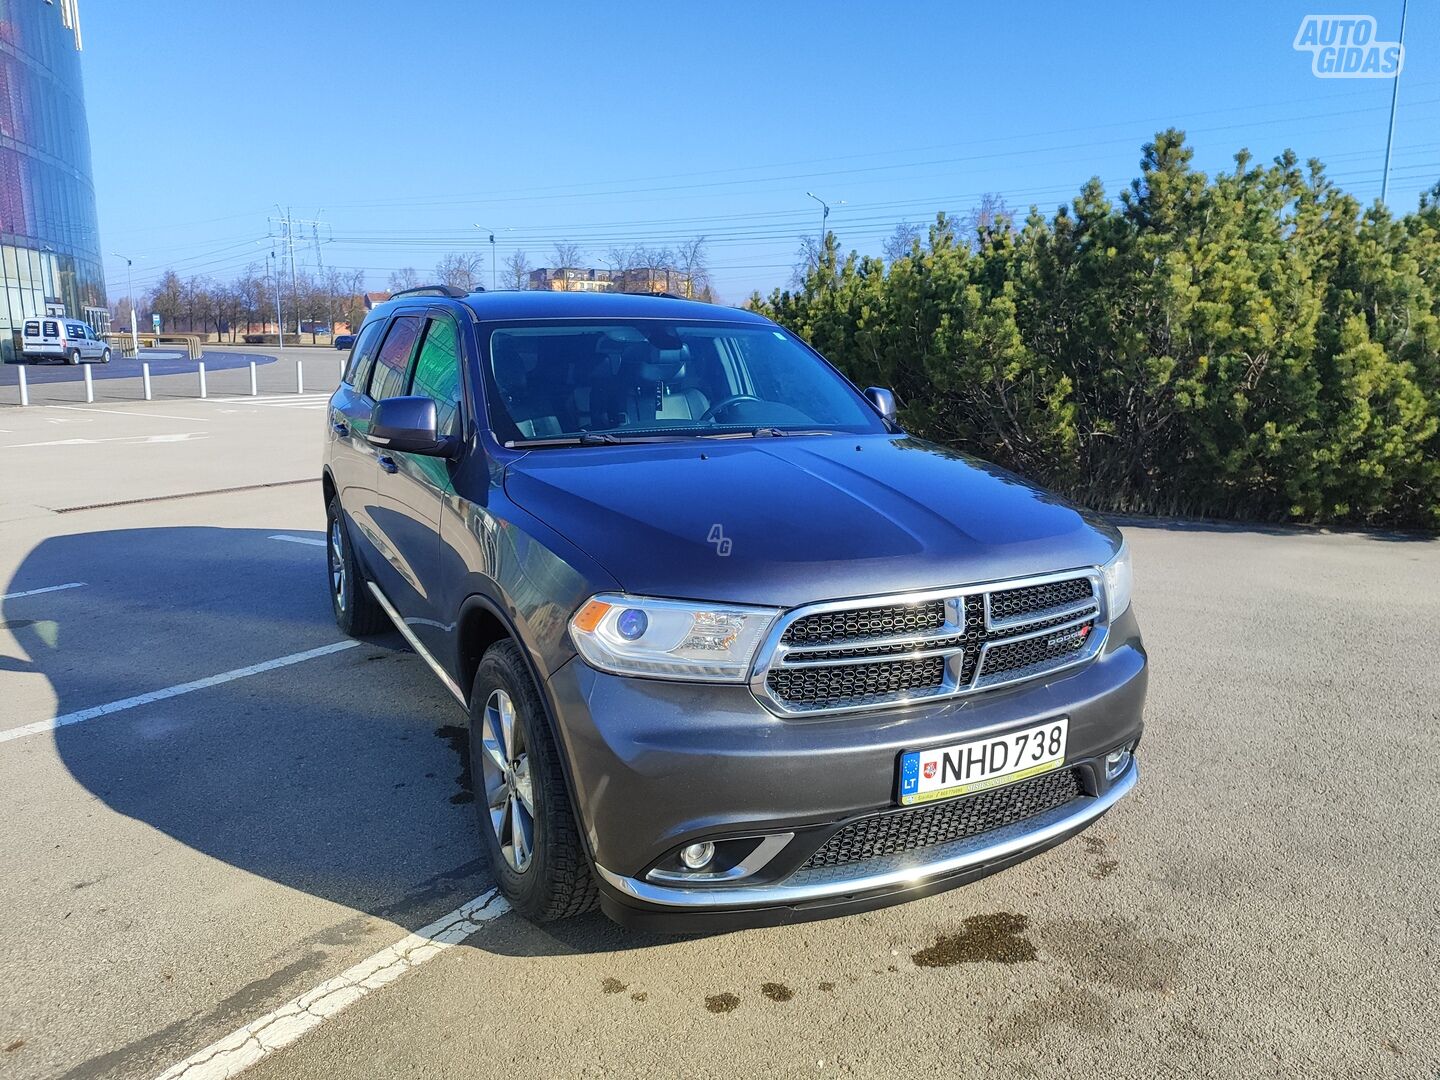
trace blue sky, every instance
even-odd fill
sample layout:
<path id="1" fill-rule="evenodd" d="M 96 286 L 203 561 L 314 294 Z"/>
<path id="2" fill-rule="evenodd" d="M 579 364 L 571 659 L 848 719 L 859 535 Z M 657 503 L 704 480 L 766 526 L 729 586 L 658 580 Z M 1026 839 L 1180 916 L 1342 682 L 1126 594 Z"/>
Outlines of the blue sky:
<path id="1" fill-rule="evenodd" d="M 1317 78 L 1292 43 L 1303 16 L 1313 12 L 1375 15 L 1381 40 L 1398 36 L 1401 3 L 1173 3 L 853 4 L 737 0 L 717 5 L 626 3 L 317 2 L 152 0 L 83 3 L 86 87 L 103 246 L 112 297 L 124 293 L 124 266 L 110 251 L 136 255 L 137 291 L 170 265 L 179 273 L 226 277 L 265 257 L 275 203 L 329 223 L 325 265 L 365 269 L 374 288 L 403 265 L 427 272 L 444 253 L 480 244 L 476 223 L 496 229 L 499 257 L 523 248 L 534 266 L 549 264 L 554 241 L 578 242 L 599 266 L 611 245 L 659 244 L 705 234 L 716 286 L 729 303 L 786 281 L 802 234 L 819 230 L 811 189 L 833 204 L 830 224 L 845 247 L 874 253 L 898 220 L 925 224 L 938 209 L 962 213 L 990 191 L 1021 212 L 1033 202 L 1048 212 L 1096 175 L 1115 193 L 1136 173 L 1141 144 L 1164 125 L 1186 129 L 1202 169 L 1223 169 L 1242 145 L 1263 161 L 1287 147 L 1326 161 L 1334 178 L 1367 202 L 1378 196 L 1392 82 Z M 1440 5 L 1417 2 L 1410 7 L 1389 204 L 1405 211 L 1440 177 Z"/>

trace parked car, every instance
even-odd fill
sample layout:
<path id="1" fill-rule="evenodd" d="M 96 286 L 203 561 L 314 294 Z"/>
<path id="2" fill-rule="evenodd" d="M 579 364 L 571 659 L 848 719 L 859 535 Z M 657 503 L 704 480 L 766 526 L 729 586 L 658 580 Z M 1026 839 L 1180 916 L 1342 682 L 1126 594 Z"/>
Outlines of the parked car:
<path id="1" fill-rule="evenodd" d="M 77 320 L 48 316 L 28 318 L 24 321 L 22 339 L 22 356 L 27 362 L 37 360 L 59 360 L 72 365 L 79 364 L 82 360 L 109 363 L 112 355 L 108 344 L 88 325 Z"/>
<path id="2" fill-rule="evenodd" d="M 341 334 L 334 337 L 333 342 L 334 347 L 338 350 L 349 350 L 354 346 L 355 334 Z"/>
<path id="3" fill-rule="evenodd" d="M 1014 864 L 1085 829 L 1135 786 L 1148 663 L 1131 603 L 1131 556 L 1117 529 L 1001 469 L 904 433 L 888 390 L 859 391 L 796 336 L 753 313 L 676 299 L 634 295 L 522 292 L 468 295 L 436 286 L 400 294 L 367 317 L 330 407 L 323 475 L 331 604 L 343 632 L 367 636 L 393 623 L 469 716 L 469 753 L 480 835 L 502 895 L 538 922 L 600 907 L 622 924 L 672 930 L 753 926 L 863 910 L 952 888 Z"/>

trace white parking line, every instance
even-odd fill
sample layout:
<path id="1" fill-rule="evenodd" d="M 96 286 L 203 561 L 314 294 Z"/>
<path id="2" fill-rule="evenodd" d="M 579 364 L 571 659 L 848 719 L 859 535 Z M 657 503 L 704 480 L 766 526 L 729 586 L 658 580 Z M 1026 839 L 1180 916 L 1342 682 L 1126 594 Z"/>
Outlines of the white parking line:
<path id="1" fill-rule="evenodd" d="M 284 534 L 277 534 L 267 537 L 271 540 L 282 541 L 312 546 L 325 547 L 326 541 L 321 539 Z"/>
<path id="2" fill-rule="evenodd" d="M 493 888 L 405 938 L 219 1040 L 162 1073 L 155 1080 L 223 1080 L 235 1076 L 277 1050 L 282 1049 L 365 996 L 476 933 L 482 925 L 509 911 L 508 904 Z"/>
<path id="3" fill-rule="evenodd" d="M 33 589 L 0 595 L 0 601 L 15 599 L 23 597 L 83 587 L 87 584 L 80 582 L 72 582 L 63 584 Z"/>
<path id="4" fill-rule="evenodd" d="M 33 722 L 16 728 L 0 731 L 0 743 L 55 730 L 61 727 L 124 711 L 250 676 L 289 666 L 356 647 L 361 643 L 352 639 L 301 652 L 125 699 L 69 713 L 47 720 Z"/>
<path id="5" fill-rule="evenodd" d="M 2 448 L 33 448 L 42 447 L 96 445 L 104 443 L 123 443 L 136 445 L 193 441 L 206 438 L 206 432 L 185 432 L 158 435 L 91 438 L 74 438 L 17 444 L 4 444 Z"/>
<path id="6" fill-rule="evenodd" d="M 171 414 L 160 414 L 143 407 L 133 410 L 106 409 L 89 405 L 77 406 L 51 405 L 46 408 L 99 413 L 144 419 L 156 418 L 169 419 L 191 423 L 202 422 L 202 418 L 191 416 L 178 416 Z"/>

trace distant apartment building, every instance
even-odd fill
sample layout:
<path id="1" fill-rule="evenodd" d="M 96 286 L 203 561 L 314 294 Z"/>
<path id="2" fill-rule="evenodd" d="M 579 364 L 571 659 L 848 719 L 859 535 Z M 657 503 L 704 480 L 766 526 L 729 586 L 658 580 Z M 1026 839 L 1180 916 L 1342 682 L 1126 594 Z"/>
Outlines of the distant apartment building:
<path id="1" fill-rule="evenodd" d="M 670 293 L 681 296 L 691 296 L 691 282 L 689 276 L 675 269 L 661 268 L 640 268 L 618 271 L 590 268 L 541 268 L 530 272 L 528 289 L 540 291 L 566 291 L 650 293 Z"/>
<path id="2" fill-rule="evenodd" d="M 678 296 L 687 297 L 692 295 L 692 286 L 690 277 L 682 272 L 671 268 L 634 268 L 620 272 L 617 287 L 620 291 L 635 293 L 667 293 Z"/>
<path id="3" fill-rule="evenodd" d="M 529 289 L 537 291 L 566 291 L 607 292 L 615 289 L 610 271 L 601 269 L 573 268 L 542 268 L 529 272 Z"/>

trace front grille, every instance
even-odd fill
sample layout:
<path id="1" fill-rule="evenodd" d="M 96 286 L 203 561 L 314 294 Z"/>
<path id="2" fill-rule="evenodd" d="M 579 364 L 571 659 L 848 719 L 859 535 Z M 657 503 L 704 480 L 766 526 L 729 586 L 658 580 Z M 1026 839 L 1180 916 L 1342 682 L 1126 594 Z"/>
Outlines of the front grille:
<path id="1" fill-rule="evenodd" d="M 985 679 L 1030 668 L 1047 666 L 1053 662 L 1067 658 L 1082 650 L 1094 627 L 1092 619 L 1076 626 L 1016 642 L 996 645 L 986 651 L 981 677 Z"/>
<path id="2" fill-rule="evenodd" d="M 1089 578 L 1077 578 L 1068 580 L 994 592 L 990 597 L 991 619 L 996 622 L 1006 622 L 1019 617 L 1062 607 L 1093 598 L 1094 592 L 1093 584 Z"/>
<path id="3" fill-rule="evenodd" d="M 905 660 L 872 664 L 851 664 L 823 667 L 772 670 L 767 681 L 771 690 L 785 700 L 799 705 L 822 704 L 839 699 L 850 701 L 866 701 L 910 691 L 940 687 L 944 676 L 944 660 L 938 656 L 915 660 Z"/>
<path id="4" fill-rule="evenodd" d="M 802 866 L 802 870 L 838 866 L 969 838 L 1056 809 L 1085 794 L 1074 768 L 1055 771 L 999 788 L 964 797 L 908 809 L 895 810 L 850 823 L 831 836 Z"/>
<path id="5" fill-rule="evenodd" d="M 1095 572 L 1073 572 L 1040 579 L 960 589 L 949 595 L 928 594 L 918 601 L 882 598 L 795 612 L 757 669 L 756 691 L 780 713 L 810 713 L 872 707 L 916 699 L 952 696 L 1024 679 L 1084 660 L 1098 647 L 1101 610 Z"/>
<path id="6" fill-rule="evenodd" d="M 785 633 L 784 642 L 793 645 L 814 645 L 865 638 L 917 633 L 941 627 L 945 621 L 945 605 L 942 600 L 927 603 L 827 612 L 804 617 L 792 623 Z"/>

